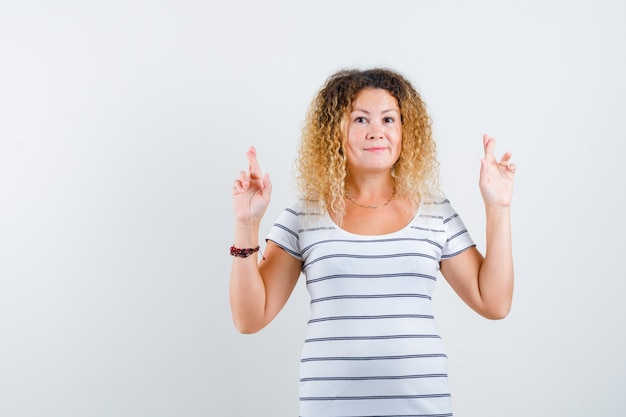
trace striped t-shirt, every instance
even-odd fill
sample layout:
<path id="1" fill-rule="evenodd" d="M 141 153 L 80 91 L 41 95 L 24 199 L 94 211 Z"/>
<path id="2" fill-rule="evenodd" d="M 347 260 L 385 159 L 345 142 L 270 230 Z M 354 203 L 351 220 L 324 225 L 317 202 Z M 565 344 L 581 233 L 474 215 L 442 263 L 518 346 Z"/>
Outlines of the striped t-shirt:
<path id="1" fill-rule="evenodd" d="M 452 416 L 450 394 L 447 378 L 447 358 L 435 324 L 431 302 L 440 261 L 453 256 L 474 245 L 463 223 L 448 200 L 431 203 L 422 203 L 415 216 L 407 226 L 397 232 L 371 236 L 353 234 L 338 227 L 326 213 L 313 213 L 301 200 L 283 211 L 267 237 L 303 263 L 303 271 L 311 301 L 311 313 L 300 363 L 300 417 L 375 416 L 404 416 L 437 417 Z"/>

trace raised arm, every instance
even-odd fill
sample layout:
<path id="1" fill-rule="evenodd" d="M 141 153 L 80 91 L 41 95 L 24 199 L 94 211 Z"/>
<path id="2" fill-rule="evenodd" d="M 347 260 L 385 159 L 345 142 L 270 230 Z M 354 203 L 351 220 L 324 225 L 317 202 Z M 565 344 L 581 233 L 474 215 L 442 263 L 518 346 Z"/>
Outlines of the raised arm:
<path id="1" fill-rule="evenodd" d="M 243 333 L 254 333 L 266 326 L 282 309 L 294 288 L 300 273 L 301 263 L 272 242 L 268 242 L 264 255 L 264 259 L 259 263 L 258 251 L 246 257 L 233 256 L 230 280 L 230 301 L 232 317 L 236 328 Z M 234 183 L 232 193 L 235 221 L 233 247 L 240 249 L 256 248 L 259 244 L 258 234 L 261 220 L 269 204 L 272 188 L 271 182 L 268 174 L 263 175 L 257 160 L 255 148 L 251 147 L 247 153 L 249 165 L 248 171 L 242 171 Z"/>
<path id="2" fill-rule="evenodd" d="M 470 307 L 485 317 L 492 319 L 500 319 L 508 315 L 512 302 L 514 275 L 512 252 L 511 223 L 510 209 L 513 192 L 515 165 L 510 163 L 511 153 L 506 152 L 498 163 L 494 155 L 495 139 L 487 135 L 483 135 L 484 155 L 481 164 L 479 185 L 486 209 L 486 250 L 484 258 L 474 247 L 441 263 L 441 272 L 457 293 Z"/>

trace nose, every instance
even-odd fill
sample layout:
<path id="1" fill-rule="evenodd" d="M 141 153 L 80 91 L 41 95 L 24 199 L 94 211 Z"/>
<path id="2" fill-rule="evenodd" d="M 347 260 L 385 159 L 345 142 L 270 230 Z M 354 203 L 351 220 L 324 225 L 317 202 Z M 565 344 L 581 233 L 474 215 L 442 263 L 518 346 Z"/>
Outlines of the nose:
<path id="1" fill-rule="evenodd" d="M 367 138 L 370 139 L 382 139 L 383 137 L 383 132 L 381 127 L 377 124 L 371 124 L 369 129 L 367 133 Z"/>

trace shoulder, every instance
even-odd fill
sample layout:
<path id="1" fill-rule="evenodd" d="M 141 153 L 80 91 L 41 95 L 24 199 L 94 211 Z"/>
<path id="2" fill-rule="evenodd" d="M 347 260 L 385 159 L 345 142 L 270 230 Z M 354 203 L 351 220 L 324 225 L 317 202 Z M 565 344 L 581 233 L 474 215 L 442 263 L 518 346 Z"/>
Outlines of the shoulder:
<path id="1" fill-rule="evenodd" d="M 287 205 L 283 211 L 299 217 L 305 217 L 307 216 L 324 214 L 325 210 L 315 201 L 309 201 L 301 199 L 298 199 Z"/>
<path id="2" fill-rule="evenodd" d="M 333 227 L 328 224 L 329 218 L 316 204 L 312 204 L 303 200 L 297 200 L 286 207 L 280 214 L 268 233 L 266 239 L 272 241 L 298 259 L 302 261 L 302 248 L 306 248 L 307 242 L 316 234 L 311 232 L 328 230 Z"/>
<path id="3" fill-rule="evenodd" d="M 440 218 L 443 220 L 451 215 L 456 213 L 450 202 L 445 195 L 441 194 L 428 194 L 424 196 L 424 197 L 420 206 L 419 214 L 423 215 Z"/>
<path id="4" fill-rule="evenodd" d="M 318 221 L 325 217 L 326 210 L 315 201 L 309 201 L 298 199 L 287 206 L 280 214 L 275 224 L 287 224 L 295 226 L 302 227 L 303 225 Z"/>
<path id="5" fill-rule="evenodd" d="M 461 218 L 448 199 L 444 196 L 436 196 L 436 198 L 424 201 L 420 207 L 419 213 L 419 217 L 421 221 L 429 222 L 432 226 L 445 231 L 449 236 L 458 234 L 456 233 L 466 232 L 465 226 Z"/>

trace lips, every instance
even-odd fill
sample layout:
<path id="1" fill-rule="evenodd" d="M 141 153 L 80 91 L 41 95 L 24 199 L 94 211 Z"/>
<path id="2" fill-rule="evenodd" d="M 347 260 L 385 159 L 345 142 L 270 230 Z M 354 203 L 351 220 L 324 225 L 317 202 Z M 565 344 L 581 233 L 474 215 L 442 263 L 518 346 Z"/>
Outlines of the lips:
<path id="1" fill-rule="evenodd" d="M 368 147 L 370 148 L 366 148 L 363 150 L 370 152 L 380 152 L 385 151 L 389 148 L 385 147 Z"/>

